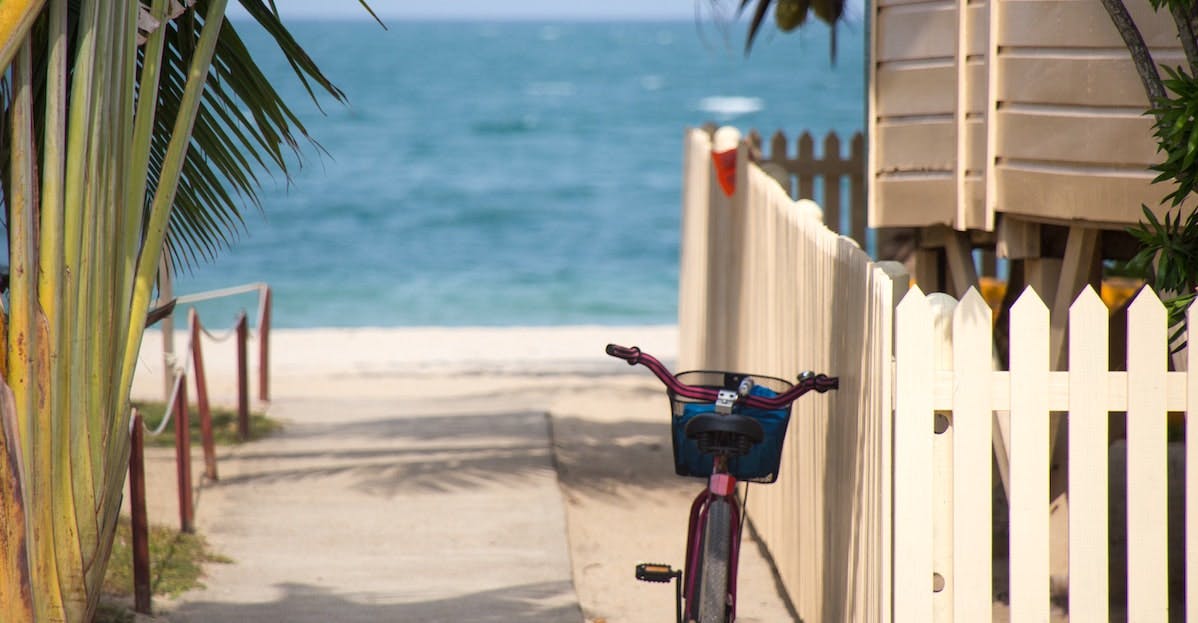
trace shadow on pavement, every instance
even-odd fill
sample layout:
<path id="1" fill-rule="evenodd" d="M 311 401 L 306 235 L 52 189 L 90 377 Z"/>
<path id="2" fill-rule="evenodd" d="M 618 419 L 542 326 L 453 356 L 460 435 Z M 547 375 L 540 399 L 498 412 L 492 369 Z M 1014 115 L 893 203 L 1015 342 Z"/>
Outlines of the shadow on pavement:
<path id="1" fill-rule="evenodd" d="M 401 603 L 367 603 L 356 601 L 353 594 L 339 594 L 324 587 L 291 583 L 276 586 L 283 594 L 277 599 L 261 603 L 243 604 L 208 602 L 191 602 L 180 604 L 168 615 L 173 623 L 223 623 L 233 621 L 248 623 L 369 623 L 412 621 L 431 622 L 496 623 L 516 621 L 539 623 L 578 622 L 582 620 L 582 613 L 575 602 L 573 588 L 568 581 L 529 584 L 424 601 Z M 397 591 L 402 588 L 404 578 L 396 578 Z"/>
<path id="2" fill-rule="evenodd" d="M 336 425 L 298 425 L 267 444 L 248 446 L 234 458 L 240 464 L 239 474 L 222 478 L 218 486 L 227 487 L 334 478 L 345 479 L 349 488 L 375 496 L 392 497 L 408 492 L 441 492 L 476 487 L 484 484 L 536 476 L 553 468 L 546 440 L 548 422 L 545 413 L 520 412 L 388 418 Z M 305 441 L 316 439 L 328 440 L 318 446 L 304 446 Z"/>
<path id="3" fill-rule="evenodd" d="M 551 416 L 553 443 L 559 478 L 566 487 L 592 493 L 618 493 L 622 487 L 634 487 L 640 490 L 651 489 L 676 488 L 687 480 L 675 475 L 669 422 L 665 417 L 660 423 L 632 420 L 601 422 L 575 416 Z"/>

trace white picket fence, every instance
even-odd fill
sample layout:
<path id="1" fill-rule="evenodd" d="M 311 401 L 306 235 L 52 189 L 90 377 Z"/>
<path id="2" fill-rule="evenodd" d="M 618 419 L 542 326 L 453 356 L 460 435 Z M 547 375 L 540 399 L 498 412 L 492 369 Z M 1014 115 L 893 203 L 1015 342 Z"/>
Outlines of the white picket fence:
<path id="1" fill-rule="evenodd" d="M 1187 567 L 1185 594 L 1198 595 L 1198 528 L 1189 530 L 1183 545 L 1178 528 L 1168 531 L 1166 412 L 1198 413 L 1198 376 L 1168 370 L 1164 310 L 1151 291 L 1140 295 L 1130 313 L 1128 372 L 1107 371 L 1107 309 L 1090 290 L 1070 310 L 1069 372 L 1049 371 L 1049 311 L 1030 290 L 1012 310 L 1010 371 L 993 369 L 991 311 L 972 290 L 959 305 L 943 296 L 906 291 L 908 278 L 899 266 L 873 263 L 852 241 L 823 228 L 818 207 L 807 201 L 795 202 L 741 152 L 734 197 L 724 197 L 713 179 L 708 135 L 695 129 L 686 135 L 679 315 L 682 368 L 731 369 L 792 379 L 801 370 L 813 369 L 841 376 L 840 391 L 802 399 L 795 406 L 778 483 L 755 487 L 748 503 L 749 521 L 766 546 L 792 603 L 805 622 L 1049 621 L 1062 619 L 1061 608 L 1051 612 L 1049 557 L 1053 546 L 1066 548 L 1069 564 L 1067 608 L 1071 621 L 1198 621 L 1198 596 L 1183 607 L 1169 602 L 1169 581 Z M 1068 411 L 1069 543 L 1049 542 L 1050 415 Z M 1127 547 L 1108 548 L 1108 507 L 1123 494 L 1108 496 L 1109 455 L 1108 412 L 1127 411 Z M 1005 568 L 993 555 L 992 464 L 996 439 L 1009 484 L 1009 559 Z M 1198 432 L 1191 424 L 1184 448 L 1184 517 L 1198 518 Z M 1126 607 L 1120 578 L 1108 586 L 1108 567 L 1126 568 Z M 995 594 L 996 568 L 1009 579 L 1009 598 Z M 1192 349 L 1187 370 L 1198 369 Z"/>
<path id="2" fill-rule="evenodd" d="M 1027 290 L 1011 309 L 1009 372 L 993 369 L 991 309 L 972 288 L 959 304 L 943 294 L 936 302 L 915 289 L 908 293 L 897 309 L 896 330 L 894 441 L 894 504 L 895 582 L 894 621 L 991 621 L 995 567 L 992 555 L 992 451 L 995 432 L 1003 437 L 997 447 L 1009 449 L 1009 593 L 1010 621 L 1048 621 L 1051 613 L 1049 559 L 1054 547 L 1068 560 L 1068 615 L 1075 621 L 1198 621 L 1198 600 L 1191 598 L 1183 615 L 1177 594 L 1170 612 L 1170 571 L 1186 578 L 1185 595 L 1198 595 L 1198 530 L 1190 529 L 1183 544 L 1181 499 L 1174 499 L 1176 521 L 1169 525 L 1169 490 L 1179 491 L 1182 473 L 1168 474 L 1167 412 L 1198 413 L 1198 375 L 1168 370 L 1166 312 L 1153 291 L 1144 289 L 1129 308 L 1127 372 L 1108 370 L 1108 308 L 1088 286 L 1069 309 L 1068 371 L 1050 371 L 1049 312 L 1033 290 Z M 1067 412 L 1068 543 L 1049 542 L 1050 412 Z M 1185 444 L 1185 517 L 1198 517 L 1198 445 L 1191 425 Z M 1126 412 L 1126 456 L 1114 460 L 1108 424 L 1111 412 Z M 1111 508 L 1126 508 L 1125 540 L 1121 522 L 1114 536 L 1108 530 Z M 1198 349 L 1189 349 L 1187 370 L 1198 370 Z M 1189 323 L 1198 321 L 1197 306 L 1189 311 Z M 948 421 L 934 425 L 938 412 Z"/>

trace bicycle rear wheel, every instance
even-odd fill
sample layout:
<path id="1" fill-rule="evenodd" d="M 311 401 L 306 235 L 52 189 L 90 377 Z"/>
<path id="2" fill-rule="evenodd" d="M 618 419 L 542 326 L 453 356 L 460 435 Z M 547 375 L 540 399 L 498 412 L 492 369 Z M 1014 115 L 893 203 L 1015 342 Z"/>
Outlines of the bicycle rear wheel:
<path id="1" fill-rule="evenodd" d="M 705 527 L 700 572 L 698 623 L 725 623 L 727 619 L 728 591 L 731 544 L 731 509 L 728 500 L 716 498 L 710 503 Z"/>

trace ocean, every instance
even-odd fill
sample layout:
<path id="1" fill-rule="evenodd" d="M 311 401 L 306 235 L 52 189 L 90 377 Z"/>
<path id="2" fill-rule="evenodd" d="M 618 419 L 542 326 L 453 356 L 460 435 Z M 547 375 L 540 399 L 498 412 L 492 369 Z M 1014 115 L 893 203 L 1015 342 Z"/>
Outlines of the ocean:
<path id="1" fill-rule="evenodd" d="M 743 53 L 744 23 L 392 22 L 386 30 L 369 21 L 293 22 L 291 30 L 325 72 L 348 96 L 348 106 L 321 97 L 318 110 L 265 36 L 251 22 L 234 22 L 266 72 L 324 151 L 308 146 L 291 180 L 264 177 L 260 212 L 247 206 L 244 231 L 214 262 L 183 269 L 174 284 L 176 296 L 260 281 L 273 288 L 275 327 L 513 326 L 670 324 L 676 321 L 683 130 L 711 121 L 747 130 L 852 134 L 864 121 L 863 25 L 841 25 L 835 66 L 829 58 L 829 29 L 820 22 L 788 36 L 766 27 L 747 59 Z M 254 295 L 196 304 L 206 325 L 227 326 L 239 308 L 255 309 Z"/>

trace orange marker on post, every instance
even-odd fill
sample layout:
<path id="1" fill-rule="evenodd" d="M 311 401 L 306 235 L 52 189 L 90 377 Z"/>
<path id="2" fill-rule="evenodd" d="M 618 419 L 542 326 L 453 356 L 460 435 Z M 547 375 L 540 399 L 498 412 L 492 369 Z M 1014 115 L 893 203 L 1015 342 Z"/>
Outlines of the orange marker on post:
<path id="1" fill-rule="evenodd" d="M 726 196 L 730 197 L 735 193 L 736 179 L 736 162 L 737 152 L 741 137 L 739 130 L 730 126 L 723 126 L 714 133 L 712 143 L 712 159 L 720 186 Z"/>

